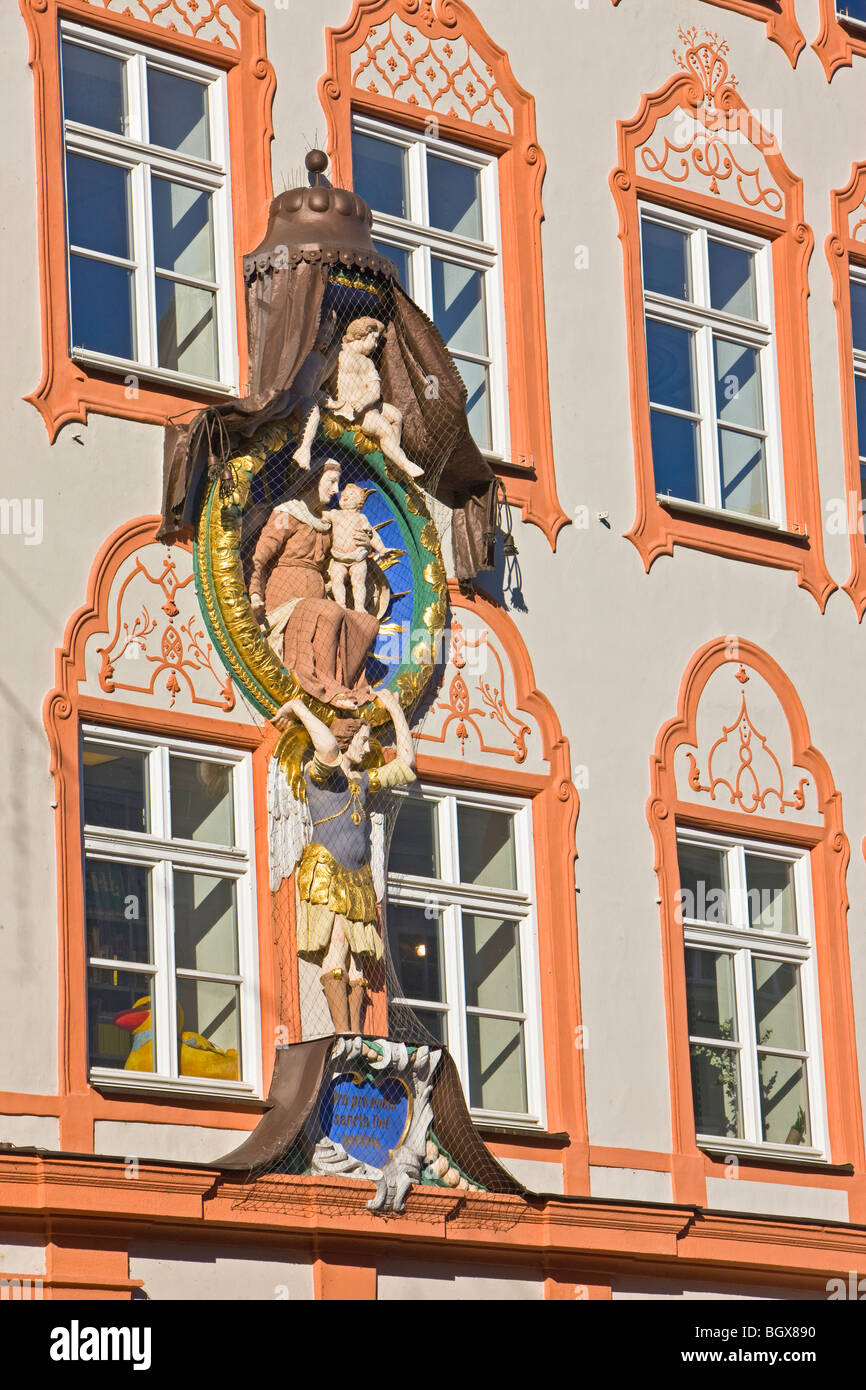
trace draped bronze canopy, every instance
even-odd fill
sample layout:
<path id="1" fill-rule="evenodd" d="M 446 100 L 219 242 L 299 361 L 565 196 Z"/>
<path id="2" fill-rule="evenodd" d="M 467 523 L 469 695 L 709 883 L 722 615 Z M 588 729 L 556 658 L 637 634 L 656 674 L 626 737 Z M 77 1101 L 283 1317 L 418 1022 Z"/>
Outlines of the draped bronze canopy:
<path id="1" fill-rule="evenodd" d="M 453 540 L 456 574 L 463 581 L 492 566 L 495 534 L 496 478 L 471 436 L 466 412 L 467 391 L 439 331 L 400 286 L 395 265 L 377 252 L 371 236 L 372 216 L 367 204 L 351 191 L 316 182 L 281 193 L 271 204 L 268 228 L 262 243 L 244 262 L 249 358 L 249 395 L 205 408 L 188 423 L 168 426 L 165 437 L 163 510 L 160 538 L 166 541 L 190 536 L 206 472 L 267 422 L 288 416 L 298 396 L 291 390 L 300 369 L 316 343 L 329 285 L 337 272 L 354 268 L 387 286 L 390 309 L 379 364 L 383 397 L 402 412 L 404 449 L 427 473 L 426 487 L 453 509 Z M 324 153 L 312 150 L 305 163 L 317 181 L 328 164 Z"/>

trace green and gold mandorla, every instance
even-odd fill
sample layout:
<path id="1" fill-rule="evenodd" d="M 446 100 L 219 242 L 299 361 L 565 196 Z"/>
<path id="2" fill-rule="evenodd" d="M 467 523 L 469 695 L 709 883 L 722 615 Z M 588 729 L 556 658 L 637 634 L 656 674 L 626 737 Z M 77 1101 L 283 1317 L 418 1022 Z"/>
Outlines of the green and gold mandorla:
<path id="1" fill-rule="evenodd" d="M 207 627 L 226 667 L 247 698 L 269 719 L 287 700 L 299 697 L 327 724 L 344 713 L 309 696 L 275 654 L 254 616 L 245 584 L 241 554 L 243 515 L 249 501 L 252 479 L 296 434 L 288 421 L 264 425 L 245 448 L 230 459 L 231 493 L 221 477 L 209 482 L 199 514 L 194 552 L 196 582 Z M 375 479 L 392 508 L 403 535 L 412 568 L 414 592 L 412 632 L 419 638 L 390 682 L 407 712 L 416 704 L 432 674 L 436 639 L 445 627 L 447 608 L 447 586 L 439 536 L 418 486 L 383 458 L 376 442 L 356 428 L 347 428 L 323 412 L 320 434 L 347 454 L 354 454 Z M 373 727 L 386 723 L 390 716 L 375 700 L 360 708 L 357 714 Z"/>

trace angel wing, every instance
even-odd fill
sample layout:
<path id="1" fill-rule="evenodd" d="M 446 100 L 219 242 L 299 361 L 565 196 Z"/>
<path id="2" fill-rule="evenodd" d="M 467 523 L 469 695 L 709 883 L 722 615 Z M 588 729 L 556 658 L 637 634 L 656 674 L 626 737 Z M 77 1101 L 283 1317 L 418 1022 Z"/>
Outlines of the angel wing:
<path id="1" fill-rule="evenodd" d="M 271 891 L 276 891 L 282 882 L 293 873 L 306 846 L 312 838 L 312 823 L 307 803 L 301 761 L 309 737 L 304 729 L 296 726 L 283 735 L 275 749 L 269 765 L 267 796 L 269 826 L 270 880 Z"/>

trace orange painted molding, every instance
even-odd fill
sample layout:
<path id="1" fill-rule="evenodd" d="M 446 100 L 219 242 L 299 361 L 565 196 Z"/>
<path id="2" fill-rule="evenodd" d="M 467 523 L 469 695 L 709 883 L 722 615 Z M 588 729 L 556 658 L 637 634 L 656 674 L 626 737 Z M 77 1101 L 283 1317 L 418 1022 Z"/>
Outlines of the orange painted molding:
<path id="1" fill-rule="evenodd" d="M 866 31 L 850 26 L 837 17 L 835 0 L 818 0 L 821 25 L 820 33 L 812 46 L 823 66 L 828 82 L 832 81 L 833 76 L 839 68 L 852 65 L 854 56 L 866 57 Z"/>
<path id="2" fill-rule="evenodd" d="M 69 355 L 66 240 L 60 78 L 59 21 L 62 17 L 154 47 L 161 47 L 224 69 L 227 75 L 239 380 L 246 382 L 246 316 L 241 257 L 263 237 L 271 195 L 270 150 L 275 72 L 266 58 L 264 11 L 250 0 L 225 0 L 208 8 L 223 17 L 210 24 L 211 15 L 203 9 L 200 20 L 170 27 L 158 16 L 167 6 L 152 4 L 153 22 L 131 17 L 128 11 L 110 10 L 96 0 L 18 0 L 30 39 L 29 63 L 34 75 L 43 368 L 39 385 L 25 398 L 40 411 L 52 442 L 61 427 L 71 421 L 85 422 L 90 412 L 164 425 L 169 419 L 190 413 L 216 397 L 149 382 L 143 377 L 131 385 L 123 372 L 113 373 L 74 362 Z"/>
<path id="3" fill-rule="evenodd" d="M 617 124 L 619 163 L 609 180 L 619 216 L 619 235 L 623 248 L 637 501 L 636 519 L 626 535 L 638 549 L 647 572 L 657 557 L 679 545 L 796 572 L 798 584 L 812 594 L 822 611 L 836 586 L 825 565 L 814 425 L 808 329 L 808 269 L 814 237 L 803 219 L 803 187 L 782 159 L 775 137 L 757 124 L 728 74 L 725 45 L 714 34 L 698 39 L 695 29 L 679 32 L 685 51 L 681 71 L 652 94 L 644 95 L 635 118 Z M 778 370 L 787 531 L 768 531 L 717 514 L 699 514 L 657 501 L 651 442 L 640 245 L 639 199 L 744 229 L 771 240 L 772 250 Z M 694 167 L 706 182 L 706 191 L 686 189 L 687 151 L 677 152 L 675 172 L 666 170 L 668 150 L 662 160 L 639 161 L 638 153 L 661 120 L 679 107 L 687 111 L 706 129 L 705 143 L 693 143 Z M 742 171 L 726 154 L 727 145 L 712 133 L 721 126 L 746 134 L 764 161 L 772 184 L 762 187 L 759 172 Z"/>
<path id="4" fill-rule="evenodd" d="M 107 1117 L 146 1121 L 177 1121 L 225 1127 L 228 1113 L 236 1118 L 238 1129 L 254 1126 L 249 1097 L 233 1101 L 178 1098 L 177 1104 L 158 1097 L 105 1098 L 89 1085 L 87 1051 L 85 918 L 80 791 L 79 727 L 83 718 L 124 728 L 237 746 L 251 751 L 255 804 L 265 806 L 268 745 L 257 726 L 107 699 L 79 696 L 79 683 L 86 679 L 85 652 L 91 634 L 110 631 L 109 605 L 113 583 L 121 565 L 141 547 L 155 542 L 161 518 L 151 515 L 128 522 L 113 533 L 99 550 L 91 570 L 85 603 L 69 618 L 62 646 L 55 652 L 55 685 L 45 698 L 42 715 L 50 750 L 50 772 L 54 779 L 58 898 L 58 1082 L 61 1146 L 75 1152 L 93 1151 L 93 1121 Z M 278 993 L 269 890 L 267 817 L 256 819 L 255 831 L 263 1080 L 267 1088 L 278 1019 Z"/>
<path id="5" fill-rule="evenodd" d="M 354 0 L 351 16 L 341 29 L 326 29 L 326 71 L 319 83 L 319 95 L 326 118 L 334 181 L 352 188 L 351 113 L 360 112 L 413 129 L 424 128 L 434 116 L 442 137 L 495 154 L 498 160 L 512 461 L 502 467 L 509 501 L 520 509 L 524 520 L 540 527 L 554 550 L 559 530 L 571 520 L 560 506 L 556 489 L 550 408 L 541 241 L 543 211 L 541 191 L 546 165 L 537 138 L 534 98 L 519 85 L 513 74 L 508 54 L 491 39 L 470 8 L 457 0 L 415 0 Z M 385 43 L 371 32 L 394 18 L 401 43 L 409 46 L 411 58 L 401 49 L 401 59 L 391 57 L 401 72 L 410 61 L 414 75 L 432 51 L 436 83 L 419 83 L 431 105 L 423 106 L 414 90 L 406 101 L 396 94 L 406 82 L 390 80 L 387 60 L 381 70 L 375 65 L 376 53 Z M 359 85 L 353 84 L 353 55 L 359 55 Z M 468 44 L 468 53 L 453 59 L 455 45 Z M 469 77 L 463 67 L 467 55 L 473 64 Z M 429 47 L 442 40 L 438 54 Z M 447 95 L 449 109 L 438 109 Z"/>
<path id="6" fill-rule="evenodd" d="M 843 590 L 850 595 L 860 620 L 866 608 L 866 522 L 861 508 L 862 496 L 853 358 L 853 342 L 850 287 L 850 264 L 866 265 L 866 162 L 852 165 L 850 181 L 843 189 L 831 192 L 831 232 L 824 245 L 831 273 L 836 314 L 841 395 L 845 488 L 846 493 L 844 510 L 849 535 L 851 571 Z"/>
<path id="7" fill-rule="evenodd" d="M 727 636 L 708 642 L 691 659 L 680 686 L 677 715 L 661 728 L 650 764 L 651 791 L 646 810 L 654 845 L 654 866 L 658 879 L 667 1018 L 672 1118 L 674 1200 L 704 1201 L 696 1194 L 710 1166 L 696 1144 L 690 1072 L 685 970 L 682 927 L 675 918 L 679 877 L 676 839 L 677 823 L 696 817 L 682 815 L 678 801 L 674 758 L 681 745 L 697 748 L 697 712 L 706 683 L 717 669 L 729 661 L 757 671 L 772 688 L 786 716 L 791 739 L 791 761 L 808 772 L 816 790 L 819 820 L 809 831 L 830 1161 L 853 1164 L 856 1177 L 864 1173 L 864 1148 L 847 930 L 847 869 L 850 847 L 843 829 L 841 799 L 825 759 L 812 743 L 806 716 L 792 681 L 766 652 L 746 639 Z M 713 810 L 713 822 L 720 829 L 745 835 L 766 834 L 765 822 L 745 813 L 720 815 Z M 798 1181 L 789 1163 L 774 1170 L 771 1159 L 766 1166 L 779 1182 Z M 785 839 L 796 840 L 797 826 L 785 828 Z M 781 839 L 781 825 L 773 821 L 770 834 Z"/>
<path id="8" fill-rule="evenodd" d="M 767 37 L 781 46 L 794 68 L 806 41 L 805 36 L 797 23 L 795 15 L 795 0 L 705 0 L 705 2 L 765 22 Z M 621 0 L 611 0 L 615 7 Z"/>

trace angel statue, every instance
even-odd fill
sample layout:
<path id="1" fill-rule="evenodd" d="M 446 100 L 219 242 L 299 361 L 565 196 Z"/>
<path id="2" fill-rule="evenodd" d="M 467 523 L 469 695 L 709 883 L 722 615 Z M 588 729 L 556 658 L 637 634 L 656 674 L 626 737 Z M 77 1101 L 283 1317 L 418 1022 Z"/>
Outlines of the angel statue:
<path id="1" fill-rule="evenodd" d="M 385 890 L 384 799 L 377 794 L 415 781 L 415 754 L 410 730 L 397 697 L 385 689 L 377 697 L 393 720 L 396 739 L 396 758 L 366 771 L 363 766 L 370 753 L 370 726 L 356 718 L 337 718 L 329 728 L 298 698 L 285 703 L 273 721 L 286 730 L 271 761 L 268 792 L 272 891 L 296 870 L 297 940 L 299 955 L 317 961 L 320 980 L 335 1034 L 361 1034 L 366 999 L 363 963 L 379 961 L 384 954 L 379 909 Z M 310 741 L 314 752 L 305 765 L 302 758 Z"/>

